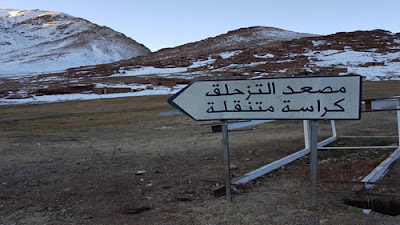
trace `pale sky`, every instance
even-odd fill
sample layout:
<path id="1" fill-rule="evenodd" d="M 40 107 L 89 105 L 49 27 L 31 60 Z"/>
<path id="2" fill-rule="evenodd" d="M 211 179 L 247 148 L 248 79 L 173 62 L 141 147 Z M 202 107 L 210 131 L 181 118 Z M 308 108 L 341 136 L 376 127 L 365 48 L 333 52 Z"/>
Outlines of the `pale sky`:
<path id="1" fill-rule="evenodd" d="M 300 32 L 318 34 L 330 34 L 345 31 L 382 29 L 397 33 L 400 32 L 400 0 L 246 0 L 242 1 L 234 0 L 95 0 L 0 0 L 0 8 L 17 9 L 25 10 L 34 9 L 63 12 L 74 16 L 83 18 L 100 25 L 109 27 L 126 35 L 143 44 L 154 51 L 167 47 L 172 47 L 218 35 L 240 28 L 252 26 L 270 26 Z"/>

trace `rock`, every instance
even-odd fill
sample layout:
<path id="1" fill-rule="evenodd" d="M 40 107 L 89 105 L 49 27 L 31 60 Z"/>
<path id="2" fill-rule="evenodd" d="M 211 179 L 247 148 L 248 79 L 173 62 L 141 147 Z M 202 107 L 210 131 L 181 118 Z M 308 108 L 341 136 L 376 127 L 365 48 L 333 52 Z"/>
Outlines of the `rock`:
<path id="1" fill-rule="evenodd" d="M 137 208 L 129 208 L 122 210 L 122 212 L 120 213 L 127 214 L 137 214 L 142 212 L 145 211 L 151 210 L 151 208 L 149 207 L 141 207 Z"/>
<path id="2" fill-rule="evenodd" d="M 93 217 L 89 215 L 85 215 L 81 218 L 84 219 L 92 219 Z"/>
<path id="3" fill-rule="evenodd" d="M 142 175 L 146 173 L 147 173 L 147 171 L 141 170 L 138 171 L 134 174 L 137 175 Z"/>
<path id="4" fill-rule="evenodd" d="M 193 200 L 187 197 L 179 197 L 178 196 L 177 201 L 189 202 Z"/>
<path id="5" fill-rule="evenodd" d="M 36 212 L 42 212 L 46 210 L 48 208 L 46 207 L 40 207 L 36 209 Z"/>
<path id="6" fill-rule="evenodd" d="M 323 219 L 319 221 L 319 224 L 322 225 L 327 223 L 330 221 L 327 219 Z"/>
<path id="7" fill-rule="evenodd" d="M 328 159 L 324 159 L 326 160 L 322 160 L 318 163 L 321 164 L 326 164 L 330 162 L 330 160 Z"/>

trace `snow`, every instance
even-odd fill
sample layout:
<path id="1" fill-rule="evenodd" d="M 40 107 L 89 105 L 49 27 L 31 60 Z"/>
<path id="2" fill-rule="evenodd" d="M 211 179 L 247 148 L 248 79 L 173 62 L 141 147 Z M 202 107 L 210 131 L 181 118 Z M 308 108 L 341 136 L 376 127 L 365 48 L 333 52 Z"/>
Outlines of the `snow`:
<path id="1" fill-rule="evenodd" d="M 172 75 L 174 74 L 187 72 L 188 67 L 189 68 L 197 68 L 205 66 L 213 63 L 215 60 L 210 57 L 206 60 L 200 60 L 195 62 L 191 65 L 187 67 L 164 68 L 156 68 L 152 66 L 145 66 L 131 70 L 126 70 L 122 72 L 111 75 L 110 77 L 119 77 L 132 76 L 153 75 Z"/>
<path id="2" fill-rule="evenodd" d="M 312 40 L 313 46 L 316 47 L 323 45 L 327 42 L 323 40 L 316 41 Z"/>
<path id="3" fill-rule="evenodd" d="M 389 62 L 395 59 L 400 58 L 400 52 L 386 53 L 366 52 L 354 51 L 349 48 L 345 48 L 345 50 L 337 50 L 315 51 L 309 51 L 304 55 L 309 57 L 311 59 L 315 58 L 315 61 L 310 60 L 314 64 L 319 67 L 329 67 L 335 65 L 339 67 L 344 67 L 348 69 L 348 73 L 356 73 L 365 76 L 367 80 L 376 81 L 380 80 L 380 78 L 384 78 L 390 76 L 392 80 L 400 80 L 400 62 Z M 386 64 L 383 66 L 379 66 L 359 67 L 368 62 L 383 62 Z"/>
<path id="4" fill-rule="evenodd" d="M 136 92 L 123 93 L 107 94 L 71 94 L 53 95 L 35 96 L 30 98 L 20 99 L 8 99 L 0 98 L 0 105 L 6 105 L 29 104 L 37 104 L 58 102 L 69 101 L 85 100 L 104 99 L 139 96 L 158 95 L 164 95 L 175 94 L 187 85 L 177 85 L 172 88 L 164 87 L 163 86 L 159 87 L 154 87 L 154 89 L 147 89 L 142 91 Z"/>
<path id="5" fill-rule="evenodd" d="M 289 40 L 297 38 L 299 38 L 307 36 L 312 36 L 312 35 L 283 30 L 271 28 L 265 28 L 261 27 L 256 30 L 252 32 L 250 36 L 246 35 L 247 36 L 243 36 L 236 34 L 237 35 L 233 35 L 227 40 L 228 44 L 230 42 L 237 42 L 235 43 L 242 42 L 252 40 L 272 40 L 276 39 L 281 40 Z"/>
<path id="6" fill-rule="evenodd" d="M 15 11 L 13 10 L 14 11 L 9 11 L 9 17 L 14 17 L 19 16 L 17 15 L 21 12 L 16 10 Z"/>
<path id="7" fill-rule="evenodd" d="M 325 67 L 333 65 L 341 65 L 354 66 L 367 63 L 365 62 L 384 62 L 390 61 L 397 58 L 400 58 L 400 52 L 389 53 L 381 54 L 383 53 L 368 52 L 364 52 L 348 50 L 343 51 L 335 50 L 325 50 L 327 51 L 315 52 L 311 51 L 303 55 L 316 58 L 320 61 L 313 62 L 318 66 Z"/>
<path id="8" fill-rule="evenodd" d="M 400 80 L 400 63 L 388 63 L 384 66 L 380 66 L 360 67 L 347 67 L 349 73 L 356 73 L 365 76 L 367 80 L 372 81 L 380 81 L 381 79 L 386 80 L 390 79 L 391 80 Z"/>
<path id="9" fill-rule="evenodd" d="M 204 66 L 210 64 L 214 63 L 217 60 L 210 58 L 212 57 L 208 57 L 208 59 L 206 60 L 200 60 L 195 62 L 190 66 L 187 68 L 196 68 Z"/>
<path id="10" fill-rule="evenodd" d="M 285 73 L 289 70 L 287 69 L 282 69 L 277 72 L 284 73 Z"/>
<path id="11" fill-rule="evenodd" d="M 238 50 L 237 51 L 233 51 L 225 52 L 219 54 L 223 59 L 227 59 L 231 57 L 239 54 L 243 52 L 244 51 Z"/>
<path id="12" fill-rule="evenodd" d="M 253 62 L 249 64 L 231 64 L 227 66 L 217 69 L 213 70 L 215 72 L 225 71 L 230 70 L 239 69 L 245 67 L 253 67 L 259 65 L 267 64 L 269 62 Z"/>
<path id="13" fill-rule="evenodd" d="M 259 55 L 252 55 L 256 58 L 272 58 L 276 57 L 272 54 L 268 53 L 266 54 L 261 56 Z"/>
<path id="14" fill-rule="evenodd" d="M 26 11 L 7 9 L 0 9 L 0 51 L 0 77 L 19 75 L 30 75 L 45 72 L 53 72 L 67 69 L 67 68 L 99 64 L 117 61 L 134 57 L 146 53 L 143 46 L 132 44 L 131 40 L 121 38 L 118 33 L 106 28 L 101 28 L 82 19 L 78 18 L 62 13 L 37 10 L 30 10 Z M 40 17 L 45 15 L 52 17 L 51 21 Z M 28 21 L 33 19 L 33 23 L 23 21 Z"/>

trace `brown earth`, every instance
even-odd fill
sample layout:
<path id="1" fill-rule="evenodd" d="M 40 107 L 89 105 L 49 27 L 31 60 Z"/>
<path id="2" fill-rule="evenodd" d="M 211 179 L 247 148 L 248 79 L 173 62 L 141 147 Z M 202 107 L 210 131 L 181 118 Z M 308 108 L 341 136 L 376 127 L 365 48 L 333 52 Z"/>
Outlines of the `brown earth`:
<path id="1" fill-rule="evenodd" d="M 0 106 L 0 224 L 336 224 L 400 224 L 400 217 L 373 212 L 368 215 L 363 214 L 361 209 L 343 204 L 344 195 L 333 195 L 325 192 L 333 189 L 350 190 L 340 185 L 329 185 L 323 182 L 329 180 L 358 181 L 390 154 L 390 150 L 339 151 L 334 150 L 319 152 L 318 207 L 309 207 L 309 161 L 306 157 L 254 181 L 244 187 L 244 194 L 234 196 L 232 204 L 222 198 L 213 197 L 211 190 L 224 177 L 221 133 L 211 133 L 210 122 L 196 122 L 184 115 L 160 115 L 161 112 L 175 111 L 166 103 L 167 95 L 89 101 L 80 101 L 40 105 Z M 237 177 L 303 148 L 302 121 L 278 121 L 230 133 L 231 159 L 233 165 L 232 176 Z M 363 113 L 360 121 L 338 121 L 338 135 L 396 135 L 397 125 L 394 111 L 373 113 Z M 399 87 L 396 82 L 365 84 L 363 96 L 382 97 L 400 93 Z M 397 138 L 372 140 L 348 139 L 340 138 L 333 144 L 337 146 L 382 145 L 396 144 Z M 321 122 L 319 133 L 320 139 L 330 136 L 330 128 L 327 122 Z M 386 175 L 395 179 L 399 174 L 399 170 L 395 170 Z M 390 193 L 400 193 L 395 188 Z"/>

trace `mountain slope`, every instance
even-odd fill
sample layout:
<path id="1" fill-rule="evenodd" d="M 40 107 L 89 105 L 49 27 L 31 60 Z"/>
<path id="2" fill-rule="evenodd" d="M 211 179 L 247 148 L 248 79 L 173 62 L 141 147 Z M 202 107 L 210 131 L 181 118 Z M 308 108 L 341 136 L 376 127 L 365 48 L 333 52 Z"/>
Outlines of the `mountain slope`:
<path id="1" fill-rule="evenodd" d="M 289 40 L 276 40 L 268 42 L 272 38 L 253 38 L 261 36 L 251 34 L 252 29 L 257 35 L 257 28 L 245 28 L 212 38 L 168 49 L 164 49 L 141 57 L 105 64 L 72 68 L 57 73 L 40 75 L 29 77 L 24 77 L 19 80 L 0 78 L 0 104 L 13 104 L 31 102 L 46 102 L 76 99 L 90 99 L 158 94 L 170 94 L 179 90 L 189 83 L 196 80 L 225 79 L 247 79 L 292 76 L 319 75 L 335 75 L 360 74 L 367 81 L 400 81 L 400 33 L 397 34 L 382 30 L 344 32 L 323 36 L 308 36 L 300 38 L 293 38 L 287 35 Z M 249 34 L 239 42 L 228 45 L 224 44 L 238 33 L 244 35 L 247 31 Z M 393 95 L 400 95 L 400 87 L 393 89 Z"/>
<path id="2" fill-rule="evenodd" d="M 309 36 L 291 39 L 292 35 L 287 35 L 289 40 L 267 42 L 260 39 L 251 38 L 259 35 L 249 34 L 248 42 L 244 41 L 239 44 L 226 46 L 226 40 L 230 40 L 243 30 L 248 31 L 252 30 L 257 34 L 257 29 L 250 28 L 229 32 L 227 34 L 170 49 L 165 49 L 140 58 L 118 62 L 118 65 L 123 66 L 120 73 L 113 76 L 152 76 L 172 77 L 186 79 L 200 79 L 206 77 L 248 77 L 261 76 L 266 77 L 316 74 L 327 75 L 344 75 L 348 73 L 357 73 L 364 76 L 366 80 L 400 80 L 400 33 L 395 34 L 387 31 L 381 30 L 346 32 L 340 32 L 335 34 L 323 36 Z M 112 70 L 117 71 L 111 64 Z"/>
<path id="3" fill-rule="evenodd" d="M 187 54 L 194 55 L 203 55 L 216 53 L 231 50 L 255 47 L 261 45 L 265 45 L 281 41 L 287 41 L 299 38 L 317 36 L 313 34 L 301 33 L 271 27 L 256 26 L 254 27 L 242 28 L 225 33 L 227 34 L 222 34 L 215 37 L 211 37 L 203 40 L 186 44 L 172 48 L 162 49 L 154 54 L 159 58 Z"/>
<path id="4" fill-rule="evenodd" d="M 73 67 L 106 63 L 148 54 L 151 51 L 143 45 L 107 27 L 102 27 L 83 19 L 74 17 L 63 13 L 38 10 L 22 10 L 0 9 L 0 62 L 3 66 L 0 69 L 0 75 L 10 75 L 24 73 L 30 73 L 60 70 Z"/>

